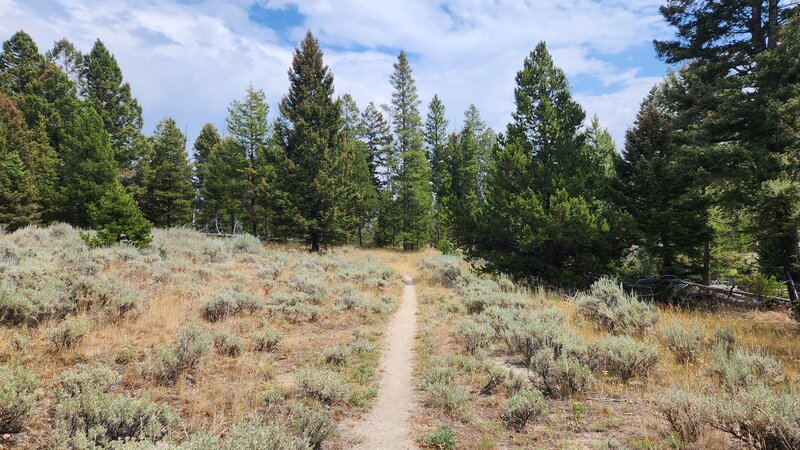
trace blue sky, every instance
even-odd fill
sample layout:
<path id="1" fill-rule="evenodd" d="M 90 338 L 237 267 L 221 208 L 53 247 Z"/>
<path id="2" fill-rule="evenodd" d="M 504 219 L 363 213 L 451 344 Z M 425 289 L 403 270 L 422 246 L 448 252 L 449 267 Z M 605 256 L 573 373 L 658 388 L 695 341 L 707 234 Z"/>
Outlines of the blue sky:
<path id="1" fill-rule="evenodd" d="M 143 105 L 146 131 L 150 132 L 162 117 L 172 116 L 193 140 L 205 121 L 222 127 L 230 100 L 241 97 L 248 84 L 264 90 L 273 106 L 271 116 L 278 114 L 275 106 L 288 87 L 287 73 L 293 49 L 308 28 L 318 36 L 334 74 L 337 94 L 350 93 L 362 108 L 369 102 L 386 103 L 390 97 L 389 75 L 400 48 L 409 53 L 422 102 L 422 114 L 435 92 L 444 100 L 452 128 L 459 126 L 467 106 L 474 102 L 490 126 L 503 131 L 513 109 L 514 75 L 537 42 L 546 41 L 556 63 L 567 72 L 575 96 L 590 116 L 597 115 L 621 147 L 626 129 L 633 120 L 642 97 L 664 76 L 667 66 L 656 58 L 651 40 L 670 35 L 657 10 L 663 0 L 575 0 L 567 2 L 544 0 L 143 0 L 0 0 L 0 38 L 5 39 L 21 28 L 32 35 L 44 53 L 58 39 L 65 36 L 86 52 L 98 37 L 114 53 L 133 92 Z"/>

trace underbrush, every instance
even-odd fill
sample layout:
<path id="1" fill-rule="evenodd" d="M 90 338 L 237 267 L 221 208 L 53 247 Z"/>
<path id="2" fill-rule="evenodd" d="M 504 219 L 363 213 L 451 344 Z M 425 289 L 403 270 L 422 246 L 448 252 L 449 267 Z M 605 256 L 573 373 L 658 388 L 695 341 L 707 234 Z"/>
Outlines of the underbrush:
<path id="1" fill-rule="evenodd" d="M 314 448 L 327 441 L 343 439 L 335 432 L 337 419 L 369 407 L 377 392 L 380 327 L 395 309 L 402 286 L 402 277 L 385 263 L 390 256 L 341 247 L 317 255 L 289 246 L 265 245 L 255 237 L 243 235 L 228 239 L 210 238 L 186 229 L 153 230 L 153 244 L 141 249 L 119 244 L 102 248 L 87 248 L 77 229 L 61 224 L 46 228 L 27 227 L 8 234 L 0 233 L 0 412 L 0 434 L 11 433 L 11 442 L 26 448 L 277 448 Z"/>
<path id="2" fill-rule="evenodd" d="M 605 278 L 597 281 L 587 291 L 569 299 L 537 289 L 516 287 L 505 278 L 476 274 L 451 256 L 429 256 L 418 264 L 424 283 L 418 287 L 421 316 L 418 350 L 420 369 L 418 384 L 427 407 L 423 421 L 449 424 L 448 442 L 468 442 L 481 448 L 583 447 L 600 448 L 683 448 L 687 445 L 731 448 L 737 443 L 750 448 L 798 448 L 800 426 L 798 396 L 784 363 L 760 350 L 742 348 L 740 341 L 755 342 L 748 319 L 709 320 L 707 316 L 669 308 L 662 310 L 625 291 L 617 281 Z M 420 429 L 420 442 L 435 447 L 431 431 Z M 626 416 L 637 416 L 632 423 Z"/>

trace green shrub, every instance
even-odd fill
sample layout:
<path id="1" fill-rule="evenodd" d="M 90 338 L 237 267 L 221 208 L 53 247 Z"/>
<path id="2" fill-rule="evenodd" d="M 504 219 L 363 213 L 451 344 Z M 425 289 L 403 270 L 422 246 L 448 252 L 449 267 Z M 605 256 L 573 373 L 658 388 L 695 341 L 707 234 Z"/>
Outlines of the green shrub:
<path id="1" fill-rule="evenodd" d="M 336 426 L 331 414 L 329 411 L 323 408 L 306 406 L 302 404 L 295 404 L 291 409 L 291 413 L 289 419 L 290 427 L 296 434 L 301 436 L 314 448 L 321 448 L 322 443 L 332 436 L 336 430 Z"/>
<path id="2" fill-rule="evenodd" d="M 252 313 L 263 308 L 263 304 L 259 299 L 245 293 L 233 291 L 220 291 L 212 294 L 201 303 L 200 307 L 202 317 L 209 322 L 216 322 L 244 311 Z"/>
<path id="3" fill-rule="evenodd" d="M 647 377 L 658 361 L 658 351 L 653 345 L 640 342 L 626 336 L 605 338 L 601 343 L 604 367 L 611 374 L 617 376 L 627 383 L 631 379 L 637 377 Z"/>
<path id="4" fill-rule="evenodd" d="M 152 224 L 144 218 L 134 199 L 120 183 L 116 182 L 109 187 L 96 204 L 88 205 L 89 218 L 94 228 L 97 232 L 95 236 L 86 237 L 88 243 L 93 247 L 108 246 L 118 242 L 126 243 L 139 248 L 145 248 L 152 240 Z"/>
<path id="5" fill-rule="evenodd" d="M 21 367 L 15 367 L 3 365 L 0 369 L 0 434 L 7 433 L 17 433 L 24 428 L 35 404 L 35 397 L 34 392 L 40 381 L 33 375 Z"/>
<path id="6" fill-rule="evenodd" d="M 552 348 L 545 347 L 536 352 L 532 357 L 529 364 L 529 377 L 532 383 L 547 396 L 553 398 L 565 398 L 585 391 L 591 386 L 592 376 L 589 367 L 581 363 L 576 357 L 562 354 L 556 358 Z"/>
<path id="7" fill-rule="evenodd" d="M 297 374 L 298 386 L 299 394 L 303 397 L 314 398 L 328 405 L 343 403 L 347 398 L 349 394 L 349 387 L 342 375 L 337 372 L 327 369 L 318 369 L 307 367 L 300 370 Z"/>
<path id="8" fill-rule="evenodd" d="M 175 384 L 181 376 L 194 374 L 202 360 L 212 347 L 212 338 L 196 324 L 190 323 L 179 328 L 177 332 L 177 343 L 173 346 L 166 346 L 158 349 L 152 363 L 151 372 L 158 381 L 164 384 Z"/>
<path id="9" fill-rule="evenodd" d="M 365 338 L 358 338 L 350 345 L 354 353 L 359 354 L 369 353 L 377 351 L 377 347 L 371 342 Z"/>
<path id="10" fill-rule="evenodd" d="M 755 294 L 766 297 L 772 297 L 779 296 L 786 293 L 785 288 L 780 281 L 773 276 L 768 276 L 756 271 L 755 271 L 750 274 L 741 276 L 737 281 L 744 289 Z"/>
<path id="11" fill-rule="evenodd" d="M 673 388 L 671 391 L 662 394 L 657 397 L 657 408 L 670 424 L 674 432 L 679 435 L 683 443 L 692 443 L 697 441 L 709 420 L 708 413 L 708 408 L 704 399 L 700 395 Z"/>
<path id="12" fill-rule="evenodd" d="M 453 334 L 456 340 L 462 344 L 467 352 L 473 355 L 479 349 L 484 349 L 488 348 L 495 336 L 495 331 L 490 325 L 476 322 L 470 319 L 461 319 L 453 328 Z"/>
<path id="13" fill-rule="evenodd" d="M 326 363 L 336 365 L 344 365 L 350 357 L 352 351 L 346 346 L 332 346 L 325 349 L 323 353 L 323 356 Z"/>
<path id="14" fill-rule="evenodd" d="M 610 278 L 601 278 L 592 285 L 588 293 L 579 295 L 576 301 L 576 307 L 578 314 L 592 321 L 602 329 L 615 334 L 629 334 L 642 335 L 658 322 L 658 313 L 656 309 L 649 305 L 638 300 L 635 295 L 629 294 L 614 280 Z"/>
<path id="15" fill-rule="evenodd" d="M 60 377 L 63 392 L 68 396 L 73 397 L 77 396 L 85 392 L 93 391 L 108 392 L 118 383 L 121 377 L 117 372 L 105 366 L 98 364 L 94 365 L 86 364 L 79 364 L 74 369 L 63 372 Z"/>
<path id="16" fill-rule="evenodd" d="M 283 334 L 274 330 L 267 328 L 257 331 L 251 334 L 251 338 L 253 343 L 253 350 L 259 352 L 272 352 L 276 350 L 278 345 L 283 338 Z"/>
<path id="17" fill-rule="evenodd" d="M 546 403 L 541 392 L 535 389 L 523 389 L 508 399 L 501 413 L 501 417 L 507 426 L 517 432 L 522 431 L 527 423 L 534 420 L 542 414 L 546 408 Z"/>
<path id="18" fill-rule="evenodd" d="M 257 400 L 258 403 L 269 410 L 274 410 L 283 407 L 286 401 L 286 395 L 282 387 L 277 385 L 268 385 L 258 393 Z"/>
<path id="19" fill-rule="evenodd" d="M 72 317 L 68 317 L 58 324 L 52 327 L 47 330 L 47 337 L 53 351 L 59 352 L 60 351 L 71 349 L 80 344 L 85 336 L 90 330 L 92 326 L 91 320 L 83 316 L 76 316 Z"/>
<path id="20" fill-rule="evenodd" d="M 115 377 L 109 370 L 99 366 L 82 365 L 73 371 L 62 374 L 62 383 L 65 387 L 64 396 L 56 410 L 57 426 L 76 443 L 82 443 L 74 446 L 84 448 L 107 447 L 115 441 L 134 440 L 157 442 L 167 435 L 178 423 L 178 417 L 166 406 L 156 404 L 145 398 L 136 398 L 126 395 L 113 395 L 108 393 Z"/>
<path id="21" fill-rule="evenodd" d="M 757 384 L 752 387 L 742 390 L 736 395 L 727 393 L 719 397 L 710 399 L 710 425 L 728 434 L 752 448 L 762 450 L 787 450 L 800 448 L 800 402 L 796 391 L 792 390 L 777 393 L 767 386 Z"/>
<path id="22" fill-rule="evenodd" d="M 459 257 L 442 255 L 422 259 L 419 264 L 422 273 L 426 273 L 432 280 L 445 287 L 451 288 L 455 285 L 461 274 L 460 266 L 461 262 Z"/>
<path id="23" fill-rule="evenodd" d="M 265 425 L 258 417 L 252 417 L 232 427 L 224 437 L 219 448 L 222 450 L 307 450 L 311 448 L 304 439 L 294 436 L 289 433 L 282 427 L 274 423 Z"/>
<path id="24" fill-rule="evenodd" d="M 673 353 L 679 363 L 684 364 L 691 363 L 696 361 L 702 349 L 705 338 L 704 334 L 701 328 L 695 322 L 685 328 L 676 318 L 668 324 L 663 326 L 661 330 L 662 338 L 665 344 Z"/>
<path id="25" fill-rule="evenodd" d="M 16 292 L 4 283 L 0 285 L 0 324 L 11 325 L 20 325 L 32 321 L 36 317 L 38 308 L 27 298 Z"/>
<path id="26" fill-rule="evenodd" d="M 718 345 L 710 363 L 710 372 L 725 390 L 731 393 L 735 393 L 742 389 L 746 389 L 757 384 L 764 384 L 768 386 L 775 386 L 785 381 L 785 369 L 781 363 L 773 359 L 769 355 L 744 351 L 740 349 L 729 351 L 729 347 L 723 343 Z"/>
<path id="27" fill-rule="evenodd" d="M 233 254 L 250 254 L 254 255 L 262 253 L 264 249 L 262 243 L 257 237 L 247 234 L 242 234 L 233 238 L 228 241 L 228 245 L 229 251 Z"/>
<path id="28" fill-rule="evenodd" d="M 236 357 L 240 356 L 243 351 L 244 345 L 240 337 L 232 335 L 223 331 L 215 333 L 213 340 L 213 343 L 217 353 L 223 356 Z"/>
<path id="29" fill-rule="evenodd" d="M 426 446 L 442 450 L 455 450 L 457 443 L 455 432 L 447 425 L 443 425 L 429 433 L 423 438 L 423 441 Z"/>

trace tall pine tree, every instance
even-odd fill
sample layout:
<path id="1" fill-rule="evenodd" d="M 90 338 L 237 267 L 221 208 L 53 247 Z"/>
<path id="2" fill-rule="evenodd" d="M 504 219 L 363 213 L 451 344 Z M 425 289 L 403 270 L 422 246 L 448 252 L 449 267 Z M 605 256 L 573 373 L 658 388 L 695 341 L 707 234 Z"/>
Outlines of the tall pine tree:
<path id="1" fill-rule="evenodd" d="M 377 193 L 379 193 L 386 184 L 387 153 L 392 141 L 391 131 L 388 124 L 380 110 L 371 101 L 361 115 L 360 138 L 366 143 L 368 155 L 370 173 Z"/>
<path id="2" fill-rule="evenodd" d="M 273 197 L 275 169 L 275 160 L 274 149 L 270 148 L 272 141 L 272 129 L 268 121 L 269 108 L 265 99 L 265 93 L 250 86 L 246 91 L 244 99 L 240 101 L 234 100 L 228 110 L 229 114 L 226 123 L 229 133 L 240 142 L 244 150 L 247 164 L 246 173 L 246 183 L 243 202 L 247 212 L 248 229 L 251 234 L 258 235 L 261 228 L 265 235 L 268 231 L 265 224 L 274 209 L 273 202 Z"/>
<path id="3" fill-rule="evenodd" d="M 515 95 L 516 111 L 501 144 L 495 148 L 487 182 L 487 197 L 475 223 L 475 228 L 465 246 L 470 257 L 485 260 L 487 270 L 509 273 L 516 277 L 526 278 L 535 277 L 558 283 L 577 281 L 586 272 L 604 271 L 610 263 L 617 260 L 625 247 L 624 232 L 618 228 L 612 233 L 612 221 L 619 215 L 600 199 L 596 199 L 583 190 L 587 176 L 579 169 L 586 166 L 586 151 L 581 126 L 585 116 L 583 110 L 572 98 L 567 80 L 563 72 L 555 66 L 543 42 L 525 60 L 523 69 L 517 73 Z"/>
<path id="4" fill-rule="evenodd" d="M 393 188 L 393 208 L 399 219 L 398 239 L 404 250 L 414 250 L 425 246 L 429 241 L 433 202 L 430 183 L 430 168 L 424 147 L 424 139 L 421 119 L 418 108 L 420 102 L 407 55 L 401 50 L 390 79 L 394 90 L 390 107 L 394 136 L 394 153 L 400 162 Z"/>
<path id="5" fill-rule="evenodd" d="M 201 201 L 199 205 L 197 224 L 209 231 L 220 233 L 235 233 L 241 231 L 246 221 L 245 194 L 248 185 L 247 162 L 244 146 L 236 139 L 230 137 L 223 140 L 212 148 L 205 162 L 201 167 L 203 183 L 200 193 Z"/>
<path id="6" fill-rule="evenodd" d="M 195 174 L 195 187 L 198 192 L 202 190 L 203 186 L 203 168 L 208 160 L 212 150 L 216 146 L 222 141 L 218 131 L 214 125 L 210 123 L 206 123 L 201 130 L 193 145 L 193 154 Z"/>
<path id="7" fill-rule="evenodd" d="M 153 148 L 152 158 L 150 162 L 150 176 L 145 180 L 146 186 L 145 200 L 142 206 L 145 217 L 158 227 L 170 227 L 190 224 L 192 220 L 192 201 L 194 197 L 192 181 L 192 171 L 186 152 L 186 137 L 178 128 L 174 120 L 170 118 L 165 118 L 157 126 L 152 140 Z"/>
<path id="8" fill-rule="evenodd" d="M 289 91 L 280 103 L 281 118 L 277 127 L 279 144 L 285 156 L 281 169 L 284 189 L 289 195 L 291 203 L 289 218 L 296 234 L 307 236 L 312 251 L 319 251 L 321 246 L 342 241 L 346 236 L 346 231 L 342 226 L 343 207 L 340 192 L 342 187 L 341 170 L 343 148 L 340 135 L 341 127 L 341 109 L 334 97 L 333 77 L 328 66 L 324 65 L 322 51 L 317 40 L 308 31 L 299 48 L 295 50 L 292 66 L 289 72 L 290 86 Z"/>
<path id="9" fill-rule="evenodd" d="M 446 219 L 443 215 L 442 198 L 446 195 L 448 159 L 447 155 L 449 140 L 448 131 L 449 123 L 445 115 L 445 107 L 439 96 L 435 95 L 428 107 L 428 112 L 425 123 L 424 137 L 426 150 L 431 170 L 431 183 L 434 202 L 433 213 L 432 242 L 437 245 L 441 240 L 446 238 L 445 225 Z"/>
<path id="10" fill-rule="evenodd" d="M 105 130 L 101 117 L 89 103 L 81 102 L 73 115 L 65 122 L 60 150 L 64 165 L 59 183 L 61 208 L 59 219 L 80 227 L 88 227 L 92 225 L 88 212 L 88 205 L 96 204 L 117 179 L 117 168 L 108 134 Z"/>
<path id="11" fill-rule="evenodd" d="M 142 110 L 137 100 L 132 96 L 129 84 L 124 82 L 122 72 L 116 60 L 101 41 L 97 40 L 89 54 L 82 58 L 83 66 L 83 93 L 86 99 L 91 103 L 102 119 L 106 130 L 109 134 L 114 155 L 120 170 L 121 181 L 127 186 L 135 176 L 133 168 L 141 155 L 137 155 L 136 138 L 141 133 L 142 123 Z"/>

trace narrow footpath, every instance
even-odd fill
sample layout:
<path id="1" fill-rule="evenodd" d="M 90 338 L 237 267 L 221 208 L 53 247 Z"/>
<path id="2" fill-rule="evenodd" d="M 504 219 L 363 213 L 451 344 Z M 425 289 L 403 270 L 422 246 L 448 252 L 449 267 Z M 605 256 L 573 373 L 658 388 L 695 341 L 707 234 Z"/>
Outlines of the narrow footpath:
<path id="1" fill-rule="evenodd" d="M 417 302 L 416 289 L 412 278 L 406 277 L 402 301 L 397 311 L 387 327 L 385 344 L 382 350 L 379 367 L 381 379 L 376 401 L 371 411 L 359 422 L 353 425 L 350 431 L 359 438 L 358 449 L 418 449 L 411 434 L 411 418 L 415 403 L 416 394 L 414 388 L 413 373 L 414 340 L 416 332 L 416 320 Z"/>

